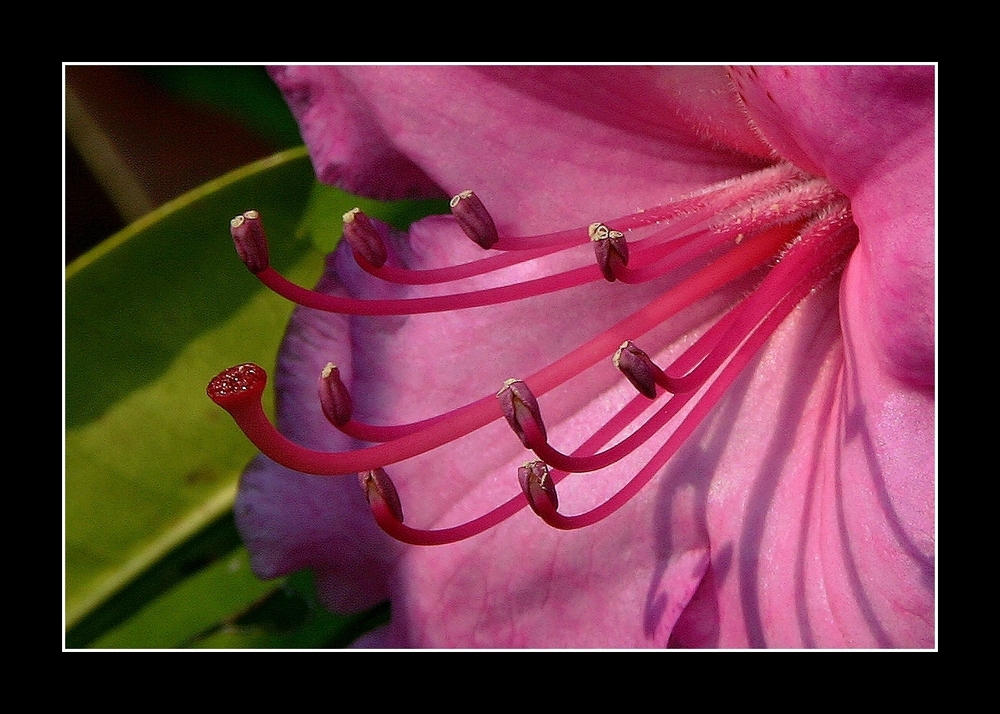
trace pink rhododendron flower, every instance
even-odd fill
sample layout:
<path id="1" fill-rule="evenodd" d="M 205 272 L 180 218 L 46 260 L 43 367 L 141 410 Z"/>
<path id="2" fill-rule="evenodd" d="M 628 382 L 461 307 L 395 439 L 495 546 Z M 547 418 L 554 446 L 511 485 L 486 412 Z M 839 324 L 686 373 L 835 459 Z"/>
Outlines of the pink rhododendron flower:
<path id="1" fill-rule="evenodd" d="M 235 512 L 257 571 L 263 578 L 312 567 L 327 605 L 348 612 L 392 600 L 392 622 L 359 645 L 428 647 L 930 647 L 934 645 L 934 76 L 933 67 L 473 67 L 289 67 L 272 71 L 296 115 L 320 179 L 372 197 L 453 196 L 454 215 L 425 218 L 401 236 L 358 213 L 345 215 L 345 236 L 315 292 L 287 286 L 268 266 L 260 218 L 252 211 L 234 220 L 233 234 L 243 258 L 260 279 L 300 301 L 282 348 L 276 378 L 280 440 L 246 403 L 260 386 L 258 367 L 229 370 L 209 388 L 267 455 L 256 458 L 242 479 Z"/>

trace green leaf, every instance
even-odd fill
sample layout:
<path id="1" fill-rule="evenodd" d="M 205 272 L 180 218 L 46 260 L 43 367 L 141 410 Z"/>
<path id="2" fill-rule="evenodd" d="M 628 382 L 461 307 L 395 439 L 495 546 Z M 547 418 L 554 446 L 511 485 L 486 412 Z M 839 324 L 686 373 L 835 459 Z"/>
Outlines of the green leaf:
<path id="1" fill-rule="evenodd" d="M 369 629 L 388 621 L 388 606 L 384 605 L 357 616 L 337 616 L 322 609 L 315 595 L 311 575 L 304 571 L 275 582 L 261 582 L 251 573 L 247 549 L 238 548 L 186 578 L 144 607 L 121 625 L 112 629 L 93 643 L 95 648 L 160 648 L 167 642 L 178 648 L 266 648 L 271 649 L 344 647 Z"/>
<path id="2" fill-rule="evenodd" d="M 156 210 L 71 264 L 65 274 L 65 612 L 68 646 L 175 647 L 188 645 L 209 646 L 199 635 L 236 618 L 282 583 L 258 584 L 250 577 L 229 516 L 239 474 L 256 452 L 229 417 L 206 397 L 205 386 L 216 373 L 234 364 L 253 360 L 271 371 L 292 305 L 265 290 L 240 262 L 229 238 L 228 221 L 250 207 L 260 210 L 269 234 L 272 265 L 298 284 L 314 285 L 323 267 L 323 250 L 338 238 L 340 215 L 358 203 L 357 197 L 317 184 L 304 148 L 296 148 L 230 173 Z M 373 215 L 406 223 L 441 206 L 437 203 L 373 207 Z"/>
<path id="3" fill-rule="evenodd" d="M 237 258 L 227 231 L 230 218 L 253 206 L 263 213 L 271 236 L 273 263 L 292 278 L 310 285 L 316 279 L 323 261 L 308 241 L 291 239 L 315 181 L 304 149 L 295 149 L 229 174 L 158 209 L 70 265 L 67 270 L 65 315 L 66 405 L 65 521 L 66 541 L 66 621 L 69 628 L 179 544 L 231 507 L 238 473 L 255 452 L 228 417 L 208 400 L 203 388 L 215 373 L 234 363 L 254 361 L 271 368 L 291 306 L 262 289 Z"/>

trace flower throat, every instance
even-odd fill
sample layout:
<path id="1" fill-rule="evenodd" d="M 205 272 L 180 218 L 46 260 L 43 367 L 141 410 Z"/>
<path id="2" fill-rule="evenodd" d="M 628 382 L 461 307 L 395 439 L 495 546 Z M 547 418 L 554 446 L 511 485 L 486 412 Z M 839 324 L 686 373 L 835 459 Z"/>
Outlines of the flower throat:
<path id="1" fill-rule="evenodd" d="M 416 545 L 438 545 L 465 539 L 487 530 L 528 506 L 550 526 L 570 531 L 608 518 L 642 489 L 680 448 L 795 306 L 814 289 L 839 274 L 858 238 L 847 199 L 824 180 L 807 175 L 789 164 L 778 164 L 643 211 L 549 234 L 525 237 L 502 236 L 481 199 L 470 190 L 458 194 L 449 202 L 457 224 L 485 253 L 478 261 L 423 270 L 400 268 L 390 258 L 386 228 L 355 208 L 344 215 L 343 234 L 359 267 L 379 280 L 411 286 L 438 286 L 496 272 L 566 251 L 594 251 L 591 263 L 496 287 L 402 299 L 366 300 L 311 291 L 288 281 L 270 266 L 262 217 L 251 210 L 231 220 L 231 232 L 239 257 L 264 285 L 295 303 L 313 309 L 349 315 L 385 316 L 476 309 L 578 287 L 596 281 L 611 281 L 624 290 L 674 273 L 687 275 L 632 314 L 532 375 L 515 375 L 498 385 L 498 390 L 447 413 L 409 424 L 377 425 L 354 420 L 351 396 L 335 365 L 330 362 L 317 377 L 319 405 L 332 427 L 371 446 L 343 452 L 320 452 L 304 448 L 281 435 L 264 414 L 261 399 L 268 375 L 260 366 L 248 363 L 227 369 L 209 382 L 207 394 L 229 413 L 256 447 L 272 460 L 298 472 L 328 476 L 357 474 L 379 527 L 397 540 Z M 520 489 L 508 501 L 466 523 L 431 531 L 404 524 L 403 503 L 386 468 L 456 440 L 503 417 L 532 456 L 517 472 Z M 569 454 L 551 445 L 542 414 L 544 395 L 605 359 L 636 389 L 636 396 Z M 765 277 L 671 364 L 660 367 L 640 347 L 643 337 L 661 323 L 740 278 L 760 272 L 768 267 Z M 570 515 L 560 513 L 556 485 L 570 474 L 594 472 L 609 468 L 648 442 L 659 448 L 619 491 L 591 511 Z"/>

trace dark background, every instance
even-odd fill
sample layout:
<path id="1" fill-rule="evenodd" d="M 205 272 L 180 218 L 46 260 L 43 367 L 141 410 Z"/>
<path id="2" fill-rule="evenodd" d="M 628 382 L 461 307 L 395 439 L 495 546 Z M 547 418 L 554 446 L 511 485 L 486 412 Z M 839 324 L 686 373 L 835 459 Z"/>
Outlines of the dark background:
<path id="1" fill-rule="evenodd" d="M 263 66 L 123 66 L 65 65 L 65 95 L 64 236 L 66 264 L 154 208 L 233 169 L 301 143 L 294 120 Z"/>

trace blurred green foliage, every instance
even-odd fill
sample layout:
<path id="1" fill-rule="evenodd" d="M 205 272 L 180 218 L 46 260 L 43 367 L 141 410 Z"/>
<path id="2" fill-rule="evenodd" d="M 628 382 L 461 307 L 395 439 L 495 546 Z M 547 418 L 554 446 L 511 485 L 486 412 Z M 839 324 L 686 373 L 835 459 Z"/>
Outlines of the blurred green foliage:
<path id="1" fill-rule="evenodd" d="M 232 521 L 231 506 L 240 472 L 256 452 L 229 417 L 208 400 L 204 387 L 214 374 L 233 364 L 252 360 L 271 370 L 292 306 L 257 283 L 237 258 L 227 231 L 229 219 L 251 205 L 262 211 L 270 235 L 272 264 L 296 283 L 313 285 L 322 269 L 324 252 L 339 239 L 339 216 L 360 202 L 375 216 L 401 226 L 446 206 L 442 201 L 377 204 L 316 183 L 304 147 L 247 166 L 168 203 L 70 264 L 66 273 L 65 595 L 67 647 L 158 648 L 201 647 L 340 647 L 388 617 L 387 605 L 357 617 L 337 617 L 321 610 L 307 573 L 264 584 L 254 578 Z"/>

